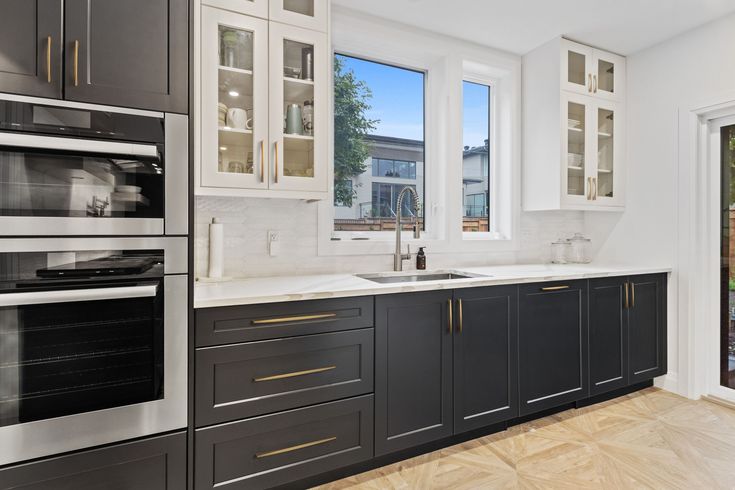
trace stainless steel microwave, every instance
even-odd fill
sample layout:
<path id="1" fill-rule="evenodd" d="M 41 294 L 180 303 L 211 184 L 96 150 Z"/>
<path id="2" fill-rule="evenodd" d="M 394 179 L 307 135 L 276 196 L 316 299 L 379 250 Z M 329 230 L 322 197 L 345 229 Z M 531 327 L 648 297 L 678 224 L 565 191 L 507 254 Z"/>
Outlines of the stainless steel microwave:
<path id="1" fill-rule="evenodd" d="M 186 235 L 188 227 L 188 117 L 181 115 L 12 95 L 0 94 L 0 236 L 81 236 Z"/>

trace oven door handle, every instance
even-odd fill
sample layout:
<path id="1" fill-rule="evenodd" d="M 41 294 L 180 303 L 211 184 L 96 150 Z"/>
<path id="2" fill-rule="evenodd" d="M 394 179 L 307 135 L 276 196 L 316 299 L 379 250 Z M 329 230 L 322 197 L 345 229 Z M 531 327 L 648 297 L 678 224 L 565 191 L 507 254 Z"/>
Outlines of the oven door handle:
<path id="1" fill-rule="evenodd" d="M 157 296 L 158 285 L 154 284 L 148 285 L 69 290 L 24 292 L 0 294 L 0 307 L 12 307 L 16 306 L 74 302 L 109 300 L 136 298 L 153 297 Z"/>
<path id="2" fill-rule="evenodd" d="M 7 132 L 0 132 L 0 146 L 16 147 L 49 150 L 76 151 L 86 153 L 94 153 L 159 158 L 157 145 L 151 145 L 95 140 L 57 137 Z"/>

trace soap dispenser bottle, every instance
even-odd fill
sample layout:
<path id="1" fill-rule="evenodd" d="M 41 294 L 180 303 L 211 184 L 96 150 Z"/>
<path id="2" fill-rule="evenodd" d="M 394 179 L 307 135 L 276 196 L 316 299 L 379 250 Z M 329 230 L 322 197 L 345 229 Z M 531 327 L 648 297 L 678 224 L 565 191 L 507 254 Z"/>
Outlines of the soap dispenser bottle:
<path id="1" fill-rule="evenodd" d="M 419 247 L 419 250 L 416 257 L 416 269 L 419 270 L 425 270 L 426 268 L 426 256 L 424 250 L 425 247 Z"/>

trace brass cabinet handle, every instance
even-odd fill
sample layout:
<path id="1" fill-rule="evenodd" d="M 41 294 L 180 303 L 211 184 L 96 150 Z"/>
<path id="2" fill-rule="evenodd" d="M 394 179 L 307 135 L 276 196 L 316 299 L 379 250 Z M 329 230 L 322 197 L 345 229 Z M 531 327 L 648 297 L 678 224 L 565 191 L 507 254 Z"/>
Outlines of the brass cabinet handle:
<path id="1" fill-rule="evenodd" d="M 453 302 L 450 298 L 448 301 L 447 299 L 448 309 L 448 333 L 452 333 L 453 329 Z"/>
<path id="2" fill-rule="evenodd" d="M 588 177 L 587 180 L 587 197 L 586 195 L 587 200 L 591 200 L 592 192 L 592 188 L 591 177 Z"/>
<path id="3" fill-rule="evenodd" d="M 47 36 L 46 56 L 46 60 L 47 82 L 52 83 L 51 60 L 52 38 L 51 36 Z"/>
<path id="4" fill-rule="evenodd" d="M 591 93 L 592 93 L 592 75 L 590 74 L 588 74 L 588 92 Z"/>
<path id="5" fill-rule="evenodd" d="M 458 304 L 458 322 L 459 320 L 458 329 L 459 333 L 461 334 L 463 330 L 463 305 L 462 300 L 461 298 L 457 300 Z"/>
<path id="6" fill-rule="evenodd" d="M 338 315 L 335 313 L 323 313 L 321 314 L 303 315 L 272 318 L 257 320 L 253 320 L 250 322 L 254 325 L 272 324 L 290 322 L 305 321 L 310 320 L 332 318 Z"/>
<path id="7" fill-rule="evenodd" d="M 335 365 L 325 367 L 306 370 L 282 374 L 267 376 L 265 377 L 253 378 L 253 382 L 260 382 L 271 381 L 303 376 L 307 375 L 320 373 L 336 369 Z"/>
<path id="8" fill-rule="evenodd" d="M 597 177 L 592 177 L 592 190 L 593 188 L 592 195 L 592 200 L 597 200 L 598 195 L 597 184 Z"/>
<path id="9" fill-rule="evenodd" d="M 256 453 L 255 458 L 259 459 L 278 455 L 295 451 L 306 448 L 331 442 L 337 439 L 337 436 L 327 438 L 323 439 L 305 443 L 281 449 L 267 452 L 260 453 Z"/>
<path id="10" fill-rule="evenodd" d="M 629 283 L 626 281 L 624 284 L 625 295 L 624 304 L 624 308 L 627 309 L 630 307 L 629 302 Z"/>
<path id="11" fill-rule="evenodd" d="M 570 286 L 566 285 L 562 285 L 564 286 L 559 286 L 547 287 L 541 288 L 541 291 L 554 291 L 565 290 L 570 288 Z"/>
<path id="12" fill-rule="evenodd" d="M 597 74 L 593 75 L 593 93 L 597 93 L 598 89 L 597 78 Z"/>
<path id="13" fill-rule="evenodd" d="M 275 166 L 274 183 L 278 184 L 279 174 L 279 158 L 278 141 L 276 141 L 275 144 Z"/>
<path id="14" fill-rule="evenodd" d="M 73 66 L 73 72 L 74 70 L 73 76 L 74 86 L 78 86 L 78 69 L 79 47 L 79 40 L 75 40 L 74 43 Z"/>
<path id="15" fill-rule="evenodd" d="M 265 141 L 261 140 L 260 147 L 260 171 L 261 183 L 264 183 L 264 142 Z"/>
<path id="16" fill-rule="evenodd" d="M 634 308 L 635 306 L 635 283 L 630 283 L 631 293 L 631 301 L 630 308 Z"/>

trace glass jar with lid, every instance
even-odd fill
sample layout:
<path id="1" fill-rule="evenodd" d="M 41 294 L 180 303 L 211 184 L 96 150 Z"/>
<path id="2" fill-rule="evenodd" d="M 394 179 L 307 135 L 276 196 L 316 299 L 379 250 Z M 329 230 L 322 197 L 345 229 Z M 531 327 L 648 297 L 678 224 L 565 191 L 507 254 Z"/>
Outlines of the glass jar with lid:
<path id="1" fill-rule="evenodd" d="M 570 245 L 570 262 L 575 263 L 585 264 L 590 262 L 588 246 L 591 240 L 585 237 L 580 233 L 575 233 L 568 241 Z"/>
<path id="2" fill-rule="evenodd" d="M 568 252 L 570 248 L 570 244 L 568 240 L 559 238 L 557 241 L 551 243 L 551 262 L 554 264 L 566 264 L 567 260 Z"/>

